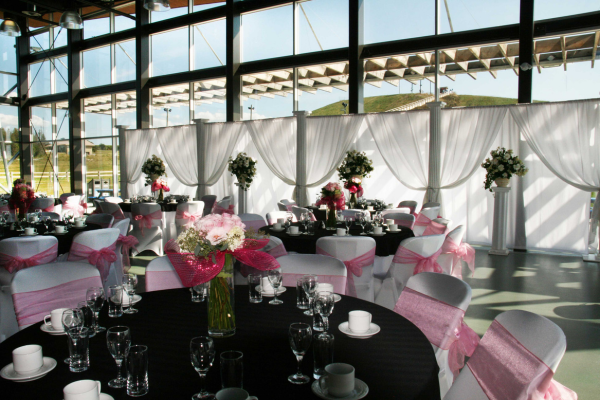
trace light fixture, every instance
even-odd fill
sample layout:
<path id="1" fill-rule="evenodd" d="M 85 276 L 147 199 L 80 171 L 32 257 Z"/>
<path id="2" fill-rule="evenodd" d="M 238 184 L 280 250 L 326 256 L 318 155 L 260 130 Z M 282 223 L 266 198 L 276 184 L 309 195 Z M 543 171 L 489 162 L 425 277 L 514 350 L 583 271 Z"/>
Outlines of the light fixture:
<path id="1" fill-rule="evenodd" d="M 83 21 L 81 17 L 77 11 L 73 11 L 69 10 L 64 12 L 61 16 L 59 24 L 62 28 L 69 29 L 83 29 Z"/>
<path id="2" fill-rule="evenodd" d="M 523 71 L 527 71 L 532 69 L 533 68 L 531 64 L 525 62 L 525 63 L 520 64 L 519 68 Z"/>
<path id="3" fill-rule="evenodd" d="M 170 4 L 169 0 L 144 0 L 144 8 L 150 11 L 153 11 L 162 12 L 170 10 Z"/>
<path id="4" fill-rule="evenodd" d="M 22 36 L 21 35 L 21 31 L 18 25 L 15 21 L 9 19 L 5 19 L 0 25 L 0 34 L 7 36 L 16 37 Z"/>

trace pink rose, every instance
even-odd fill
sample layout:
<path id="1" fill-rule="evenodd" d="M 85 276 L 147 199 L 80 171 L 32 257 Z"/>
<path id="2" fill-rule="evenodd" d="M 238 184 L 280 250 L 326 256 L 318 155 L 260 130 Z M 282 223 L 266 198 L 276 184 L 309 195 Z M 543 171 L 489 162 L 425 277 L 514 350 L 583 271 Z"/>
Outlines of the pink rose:
<path id="1" fill-rule="evenodd" d="M 221 227 L 216 227 L 211 230 L 210 230 L 206 236 L 206 239 L 214 246 L 218 245 L 227 239 L 227 231 L 225 228 Z"/>

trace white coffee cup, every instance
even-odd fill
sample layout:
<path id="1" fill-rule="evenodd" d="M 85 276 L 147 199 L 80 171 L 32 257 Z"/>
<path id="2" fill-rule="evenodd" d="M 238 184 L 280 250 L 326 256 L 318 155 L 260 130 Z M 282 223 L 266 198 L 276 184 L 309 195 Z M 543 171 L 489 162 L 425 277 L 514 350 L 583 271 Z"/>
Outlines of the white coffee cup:
<path id="1" fill-rule="evenodd" d="M 124 199 L 124 203 L 130 203 L 130 199 Z"/>
<path id="2" fill-rule="evenodd" d="M 273 229 L 277 230 L 281 230 L 282 226 L 281 223 L 277 222 L 279 223 L 276 223 L 273 225 Z"/>
<path id="3" fill-rule="evenodd" d="M 37 233 L 36 229 L 31 227 L 26 227 L 24 230 L 25 235 L 35 235 L 33 234 Z"/>
<path id="4" fill-rule="evenodd" d="M 324 210 L 328 209 L 327 208 L 327 206 L 325 205 L 321 205 L 320 204 L 319 209 Z"/>
<path id="5" fill-rule="evenodd" d="M 319 283 L 317 288 L 317 292 L 332 292 L 333 294 L 333 284 L 327 283 Z"/>
<path id="6" fill-rule="evenodd" d="M 278 223 L 281 225 L 285 224 L 285 219 L 283 218 L 278 218 L 277 220 L 277 224 Z"/>
<path id="7" fill-rule="evenodd" d="M 274 289 L 271 284 L 268 278 L 269 277 L 262 277 L 261 281 L 262 291 L 265 292 L 274 292 Z"/>
<path id="8" fill-rule="evenodd" d="M 79 380 L 71 383 L 63 388 L 64 400 L 99 400 L 101 391 L 101 382 L 92 380 Z"/>
<path id="9" fill-rule="evenodd" d="M 395 221 L 392 219 L 386 219 L 386 223 L 388 226 L 394 224 Z"/>
<path id="10" fill-rule="evenodd" d="M 349 312 L 348 320 L 348 327 L 352 332 L 357 333 L 363 333 L 367 332 L 370 328 L 372 316 L 369 312 L 357 310 Z"/>
<path id="11" fill-rule="evenodd" d="M 342 228 L 337 228 L 336 232 L 337 236 L 345 236 L 346 234 L 346 229 Z"/>
<path id="12" fill-rule="evenodd" d="M 31 223 L 32 222 L 34 223 L 39 222 L 39 218 L 37 216 L 33 216 L 31 219 Z"/>
<path id="13" fill-rule="evenodd" d="M 232 387 L 230 388 L 226 388 L 221 390 L 217 392 L 215 396 L 217 400 L 258 400 L 258 398 L 254 396 L 250 396 L 246 390 L 239 388 Z"/>
<path id="14" fill-rule="evenodd" d="M 65 231 L 65 227 L 62 225 L 56 225 L 55 228 L 55 232 L 58 233 L 64 233 Z"/>
<path id="15" fill-rule="evenodd" d="M 373 228 L 373 233 L 376 234 L 380 234 L 384 231 L 382 231 L 382 227 L 380 226 L 376 227 Z"/>
<path id="16" fill-rule="evenodd" d="M 12 351 L 14 371 L 19 374 L 26 375 L 42 368 L 43 364 L 43 360 L 42 347 L 38 345 L 27 345 L 15 349 Z"/>
<path id="17" fill-rule="evenodd" d="M 298 234 L 299 232 L 299 227 L 297 226 L 290 226 L 290 234 Z"/>
<path id="18" fill-rule="evenodd" d="M 388 224 L 388 227 L 390 231 L 397 231 L 398 229 L 398 225 L 396 224 Z"/>
<path id="19" fill-rule="evenodd" d="M 84 221 L 80 219 L 74 221 L 74 225 L 77 227 L 83 227 L 84 223 Z"/>
<path id="20" fill-rule="evenodd" d="M 333 363 L 325 366 L 325 374 L 319 378 L 319 385 L 322 391 L 326 392 L 333 397 L 345 397 L 351 394 L 351 393 L 355 388 L 355 370 L 352 365 L 343 363 Z"/>
<path id="21" fill-rule="evenodd" d="M 67 308 L 60 308 L 51 311 L 51 314 L 45 316 L 44 319 L 44 323 L 48 326 L 52 326 L 52 328 L 56 331 L 64 331 L 64 328 L 62 322 L 62 315 L 65 310 L 67 310 Z M 50 321 L 46 320 L 50 317 Z"/>
<path id="22" fill-rule="evenodd" d="M 370 211 L 374 211 L 374 207 L 372 206 L 367 206 L 367 210 Z"/>

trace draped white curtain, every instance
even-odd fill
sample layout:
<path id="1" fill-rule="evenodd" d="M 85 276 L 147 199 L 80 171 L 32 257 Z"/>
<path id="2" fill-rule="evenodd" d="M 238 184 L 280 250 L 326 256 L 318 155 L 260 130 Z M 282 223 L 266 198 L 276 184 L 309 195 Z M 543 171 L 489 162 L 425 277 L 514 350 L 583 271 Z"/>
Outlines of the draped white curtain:
<path id="1" fill-rule="evenodd" d="M 511 114 L 531 148 L 549 170 L 565 182 L 581 190 L 589 192 L 600 190 L 600 99 L 526 105 L 510 107 Z M 596 235 L 600 213 L 600 202 L 596 201 L 592 215 L 588 243 L 588 249 L 592 254 L 597 251 Z"/>
<path id="2" fill-rule="evenodd" d="M 156 129 L 156 136 L 161 148 L 166 161 L 170 167 L 173 174 L 181 183 L 187 186 L 197 186 L 198 182 L 197 137 L 195 125 L 184 125 L 171 127 Z"/>
<path id="3" fill-rule="evenodd" d="M 135 130 L 126 130 L 127 139 L 125 143 L 124 154 L 123 156 L 126 157 L 127 163 L 126 177 L 127 177 L 127 186 L 128 193 L 136 193 L 134 189 L 136 184 L 140 179 L 142 175 L 142 164 L 151 156 L 151 152 L 156 149 L 157 144 L 155 140 L 156 136 L 155 129 L 135 129 Z"/>
<path id="4" fill-rule="evenodd" d="M 232 153 L 242 134 L 246 129 L 244 123 L 237 123 L 213 123 L 204 125 L 205 147 L 203 150 L 205 153 L 204 174 L 199 174 L 199 185 L 205 185 L 208 189 L 206 193 L 210 193 L 209 187 L 215 184 L 221 177 L 227 166 L 228 161 Z M 192 168 L 196 169 L 197 163 Z"/>

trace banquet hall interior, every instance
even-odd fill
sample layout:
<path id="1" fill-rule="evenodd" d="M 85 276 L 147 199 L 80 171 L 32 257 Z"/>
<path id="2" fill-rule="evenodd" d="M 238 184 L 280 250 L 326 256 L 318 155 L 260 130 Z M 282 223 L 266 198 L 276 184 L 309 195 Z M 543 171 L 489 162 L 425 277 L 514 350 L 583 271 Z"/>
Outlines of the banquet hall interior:
<path id="1" fill-rule="evenodd" d="M 337 398 L 318 377 L 329 373 L 324 365 L 317 374 L 317 346 L 330 336 L 330 363 L 352 363 L 357 381 L 349 398 L 528 399 L 596 399 L 600 372 L 600 201 L 600 58 L 600 2 L 596 0 L 300 0 L 15 0 L 0 3 L 0 369 L 0 397 L 31 399 L 44 384 L 55 399 L 79 378 L 102 382 L 102 400 L 136 397 L 132 372 L 123 367 L 124 384 L 112 383 L 117 370 L 99 327 L 129 326 L 135 344 L 149 346 L 149 372 L 145 389 L 149 398 L 190 398 L 205 382 L 211 394 L 226 386 L 223 369 L 225 349 L 244 352 L 244 390 L 262 399 L 276 399 L 282 389 L 293 398 Z M 86 309 L 93 315 L 78 327 L 88 333 L 90 359 L 84 373 L 75 374 L 75 361 L 61 363 L 76 338 L 67 325 L 54 326 L 54 309 Z M 208 374 L 189 364 L 190 339 L 207 336 L 218 352 Z M 15 348 L 37 343 L 44 348 L 44 366 L 36 373 L 18 375 Z M 286 379 L 296 366 L 292 323 L 312 326 L 312 342 L 298 373 Z M 353 310 L 370 312 L 367 333 L 351 329 Z M 274 365 L 263 372 L 277 393 L 258 383 L 260 361 Z M 90 288 L 101 289 L 104 307 L 97 309 Z M 273 349 L 271 357 L 256 349 L 277 342 Z M 324 292 L 336 301 L 327 315 Z M 190 378 L 179 387 L 179 372 Z M 315 275 L 319 288 L 306 286 Z M 172 326 L 164 332 L 159 317 Z"/>

